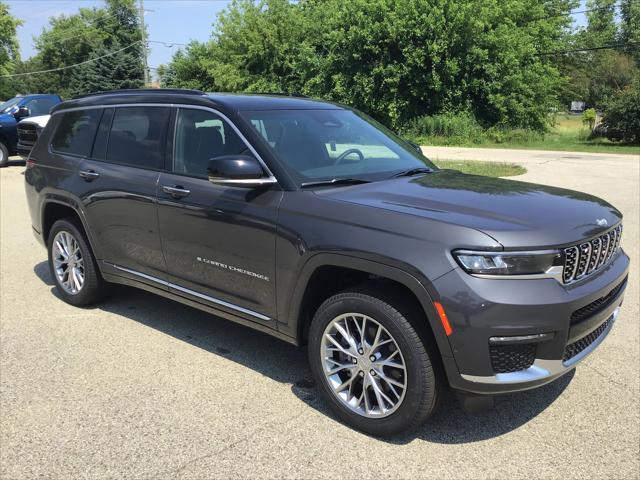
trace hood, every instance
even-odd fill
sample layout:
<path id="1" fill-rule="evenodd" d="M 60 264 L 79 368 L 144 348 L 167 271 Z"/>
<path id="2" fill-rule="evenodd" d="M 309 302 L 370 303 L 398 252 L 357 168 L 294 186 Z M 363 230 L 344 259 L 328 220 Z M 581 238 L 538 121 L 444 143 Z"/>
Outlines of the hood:
<path id="1" fill-rule="evenodd" d="M 9 114 L 0 114 L 0 124 L 5 125 L 14 125 L 17 123 L 13 115 Z"/>
<path id="2" fill-rule="evenodd" d="M 510 180 L 465 174 L 450 170 L 441 170 L 421 177 L 400 178 L 347 187 L 316 190 L 316 194 L 337 200 L 384 209 L 476 229 L 490 236 L 507 248 L 544 248 L 574 244 L 607 230 L 621 220 L 622 214 L 608 203 L 596 197 L 575 191 Z"/>
<path id="3" fill-rule="evenodd" d="M 18 122 L 19 126 L 21 124 L 27 123 L 34 124 L 40 127 L 44 128 L 46 125 L 51 116 L 52 115 L 42 115 L 38 116 L 34 116 L 25 118 L 25 119 Z"/>

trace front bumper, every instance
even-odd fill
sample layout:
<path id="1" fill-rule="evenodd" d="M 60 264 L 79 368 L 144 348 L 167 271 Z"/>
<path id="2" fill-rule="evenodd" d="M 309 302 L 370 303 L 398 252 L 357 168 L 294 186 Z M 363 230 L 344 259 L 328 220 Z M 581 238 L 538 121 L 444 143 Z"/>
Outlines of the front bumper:
<path id="1" fill-rule="evenodd" d="M 480 394 L 503 393 L 531 389 L 554 380 L 571 370 L 598 347 L 610 332 L 619 313 L 625 290 L 629 264 L 628 257 L 621 249 L 606 268 L 581 282 L 565 286 L 552 279 L 515 280 L 511 279 L 485 279 L 473 277 L 458 268 L 437 280 L 434 284 L 453 330 L 452 335 L 448 337 L 454 358 L 443 358 L 449 384 L 456 390 Z M 513 371 L 498 371 L 490 353 L 490 343 L 497 339 L 520 337 L 533 338 L 540 335 L 540 340 L 532 340 L 531 361 L 524 368 Z M 608 300 L 577 320 L 575 314 L 605 296 Z"/>

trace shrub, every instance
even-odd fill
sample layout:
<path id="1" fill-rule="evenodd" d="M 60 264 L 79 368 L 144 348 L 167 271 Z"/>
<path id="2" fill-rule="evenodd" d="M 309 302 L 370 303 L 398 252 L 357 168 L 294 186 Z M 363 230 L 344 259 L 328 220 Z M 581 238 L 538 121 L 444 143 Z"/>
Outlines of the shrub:
<path id="1" fill-rule="evenodd" d="M 403 133 L 407 136 L 414 138 L 435 137 L 444 137 L 448 139 L 453 143 L 466 142 L 477 143 L 481 142 L 484 136 L 482 127 L 473 116 L 473 115 L 467 112 L 461 112 L 459 113 L 445 113 L 429 116 L 420 116 L 410 120 L 405 128 Z"/>
<path id="2" fill-rule="evenodd" d="M 606 106 L 603 122 L 603 129 L 609 139 L 621 141 L 636 144 L 640 143 L 640 76 L 634 82 L 612 98 Z"/>
<path id="3" fill-rule="evenodd" d="M 589 130 L 593 130 L 597 117 L 597 115 L 595 109 L 591 108 L 584 110 L 581 117 L 582 123 L 583 125 L 588 126 Z"/>

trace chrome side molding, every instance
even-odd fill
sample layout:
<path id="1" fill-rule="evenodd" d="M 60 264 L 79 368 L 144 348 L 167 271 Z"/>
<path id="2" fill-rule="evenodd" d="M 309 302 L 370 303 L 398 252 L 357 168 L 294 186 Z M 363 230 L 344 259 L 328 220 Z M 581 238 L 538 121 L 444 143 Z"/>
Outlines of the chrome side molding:
<path id="1" fill-rule="evenodd" d="M 128 273 L 153 282 L 165 287 L 171 288 L 214 304 L 222 306 L 254 317 L 264 321 L 268 321 L 272 320 L 271 318 L 262 314 L 246 308 L 218 299 L 164 280 L 158 278 L 147 274 L 104 261 L 102 262 L 120 271 Z"/>

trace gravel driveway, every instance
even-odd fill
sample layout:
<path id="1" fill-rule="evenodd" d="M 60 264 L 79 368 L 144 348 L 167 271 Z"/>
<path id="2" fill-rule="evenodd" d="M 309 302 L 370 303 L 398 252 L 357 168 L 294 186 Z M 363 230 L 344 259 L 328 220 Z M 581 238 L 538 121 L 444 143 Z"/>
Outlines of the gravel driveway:
<path id="1" fill-rule="evenodd" d="M 343 426 L 330 416 L 311 382 L 304 351 L 267 336 L 141 291 L 121 287 L 112 299 L 94 308 L 76 309 L 62 302 L 55 294 L 46 263 L 46 252 L 33 239 L 23 189 L 22 166 L 0 169 L 0 478 L 63 478 L 341 478 L 638 478 L 640 438 L 639 385 L 640 379 L 638 289 L 640 169 L 638 157 L 594 157 L 564 152 L 543 159 L 517 155 L 510 160 L 525 163 L 530 172 L 519 179 L 583 190 L 609 200 L 625 214 L 623 246 L 632 258 L 630 281 L 619 321 L 600 349 L 571 374 L 538 390 L 500 397 L 494 410 L 475 416 L 465 415 L 450 398 L 435 418 L 414 434 L 388 441 L 371 438 Z"/>

